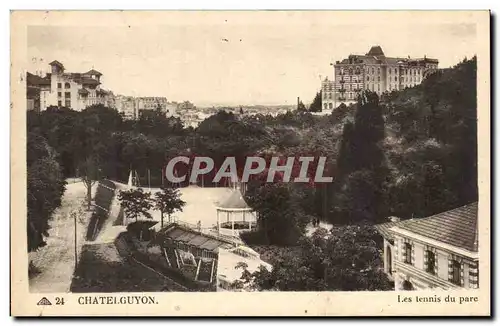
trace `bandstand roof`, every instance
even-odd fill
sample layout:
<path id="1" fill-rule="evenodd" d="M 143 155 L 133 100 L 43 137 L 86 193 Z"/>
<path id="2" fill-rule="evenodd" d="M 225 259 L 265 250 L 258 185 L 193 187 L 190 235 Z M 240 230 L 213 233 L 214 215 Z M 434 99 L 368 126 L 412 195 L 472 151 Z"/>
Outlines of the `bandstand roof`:
<path id="1" fill-rule="evenodd" d="M 248 205 L 246 202 L 240 189 L 235 189 L 221 204 L 217 205 L 219 210 L 223 210 L 232 211 L 230 210 L 239 211 L 245 210 L 247 211 L 251 211 L 252 209 Z"/>

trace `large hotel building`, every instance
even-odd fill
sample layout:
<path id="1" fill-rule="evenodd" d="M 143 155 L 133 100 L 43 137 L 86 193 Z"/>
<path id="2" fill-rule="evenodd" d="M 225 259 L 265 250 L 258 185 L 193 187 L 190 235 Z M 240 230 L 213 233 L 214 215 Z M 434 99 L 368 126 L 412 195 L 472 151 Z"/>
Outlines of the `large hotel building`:
<path id="1" fill-rule="evenodd" d="M 322 81 L 322 101 L 323 109 L 332 109 L 337 107 L 340 103 L 347 102 L 354 102 L 357 98 L 357 94 L 362 90 L 369 90 L 381 94 L 388 91 L 399 90 L 420 84 L 425 77 L 430 73 L 436 71 L 438 67 L 438 60 L 425 57 L 421 58 L 412 58 L 386 57 L 380 46 L 373 46 L 367 54 L 363 55 L 356 55 L 352 54 L 341 61 L 337 61 L 334 65 L 334 80 L 332 81 L 327 78 Z"/>

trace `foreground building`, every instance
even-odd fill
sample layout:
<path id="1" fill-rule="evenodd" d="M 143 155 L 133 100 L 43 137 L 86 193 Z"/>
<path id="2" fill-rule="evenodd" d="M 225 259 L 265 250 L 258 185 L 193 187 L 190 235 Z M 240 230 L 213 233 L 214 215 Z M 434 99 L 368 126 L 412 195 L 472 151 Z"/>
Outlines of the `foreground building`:
<path id="1" fill-rule="evenodd" d="M 432 289 L 456 289 L 460 288 L 475 289 L 479 288 L 478 261 L 478 202 L 460 207 L 425 218 L 398 221 L 394 220 L 376 227 L 384 238 L 384 269 L 390 278 L 394 279 L 396 290 Z"/>
<path id="2" fill-rule="evenodd" d="M 400 90 L 420 84 L 427 75 L 438 69 L 438 60 L 425 57 L 421 58 L 386 57 L 381 47 L 377 45 L 372 47 L 369 52 L 364 55 L 358 55 L 352 54 L 340 61 L 336 61 L 334 65 L 334 73 L 335 79 L 334 84 L 333 107 L 342 102 L 346 102 L 355 101 L 358 93 L 362 90 L 369 90 L 381 94 L 388 91 Z M 329 106 L 329 102 L 323 102 L 323 108 L 325 103 Z"/>

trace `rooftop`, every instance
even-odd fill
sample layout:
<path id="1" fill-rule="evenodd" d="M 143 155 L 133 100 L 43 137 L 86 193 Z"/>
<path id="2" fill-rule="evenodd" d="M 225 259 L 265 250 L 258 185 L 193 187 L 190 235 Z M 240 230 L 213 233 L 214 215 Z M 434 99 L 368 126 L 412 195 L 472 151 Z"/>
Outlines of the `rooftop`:
<path id="1" fill-rule="evenodd" d="M 59 67 L 63 69 L 64 69 L 64 65 L 60 62 L 56 60 L 53 61 L 49 63 L 50 66 L 54 66 L 54 65 Z"/>
<path id="2" fill-rule="evenodd" d="M 27 86 L 49 86 L 51 85 L 51 81 L 50 78 L 44 77 L 46 78 L 42 77 L 29 73 L 31 72 L 27 72 L 27 77 L 26 82 L 27 80 Z"/>
<path id="3" fill-rule="evenodd" d="M 425 218 L 414 219 L 397 222 L 391 222 L 378 225 L 377 228 L 382 235 L 387 234 L 387 232 L 392 233 L 389 229 L 395 226 L 399 228 L 443 243 L 474 252 L 478 251 L 478 231 L 477 227 L 478 211 L 478 203 L 476 202 L 470 204 L 444 212 Z"/>
<path id="4" fill-rule="evenodd" d="M 91 75 L 102 76 L 102 72 L 101 74 L 100 72 L 93 69 L 92 69 L 84 74 L 89 75 Z"/>
<path id="5" fill-rule="evenodd" d="M 386 57 L 380 45 L 375 45 L 370 48 L 369 52 L 364 55 L 360 55 L 352 54 L 347 58 L 341 61 L 337 61 L 337 64 L 354 64 L 358 63 L 379 64 L 388 64 L 392 65 L 399 64 L 412 63 L 427 62 L 434 63 L 438 63 L 438 60 L 425 57 L 423 58 L 411 58 L 408 56 L 407 58 L 397 57 Z"/>
<path id="6" fill-rule="evenodd" d="M 240 190 L 241 189 L 236 189 L 221 203 L 218 206 L 218 208 L 229 210 L 233 209 L 238 210 L 242 210 L 244 209 L 251 210 L 251 209 L 246 202 Z"/>

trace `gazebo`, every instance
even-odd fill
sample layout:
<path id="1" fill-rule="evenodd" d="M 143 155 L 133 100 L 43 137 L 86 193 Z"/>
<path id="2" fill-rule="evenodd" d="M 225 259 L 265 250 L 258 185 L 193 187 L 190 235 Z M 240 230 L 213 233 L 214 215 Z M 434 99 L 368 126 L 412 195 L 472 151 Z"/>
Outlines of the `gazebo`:
<path id="1" fill-rule="evenodd" d="M 227 222 L 227 223 L 231 222 L 231 228 L 233 237 L 234 235 L 234 230 L 235 222 L 248 222 L 248 229 L 251 230 L 252 228 L 252 223 L 256 223 L 256 217 L 254 212 L 248 205 L 244 199 L 241 190 L 238 188 L 233 191 L 223 202 L 217 205 L 217 230 L 220 235 L 221 223 Z"/>

